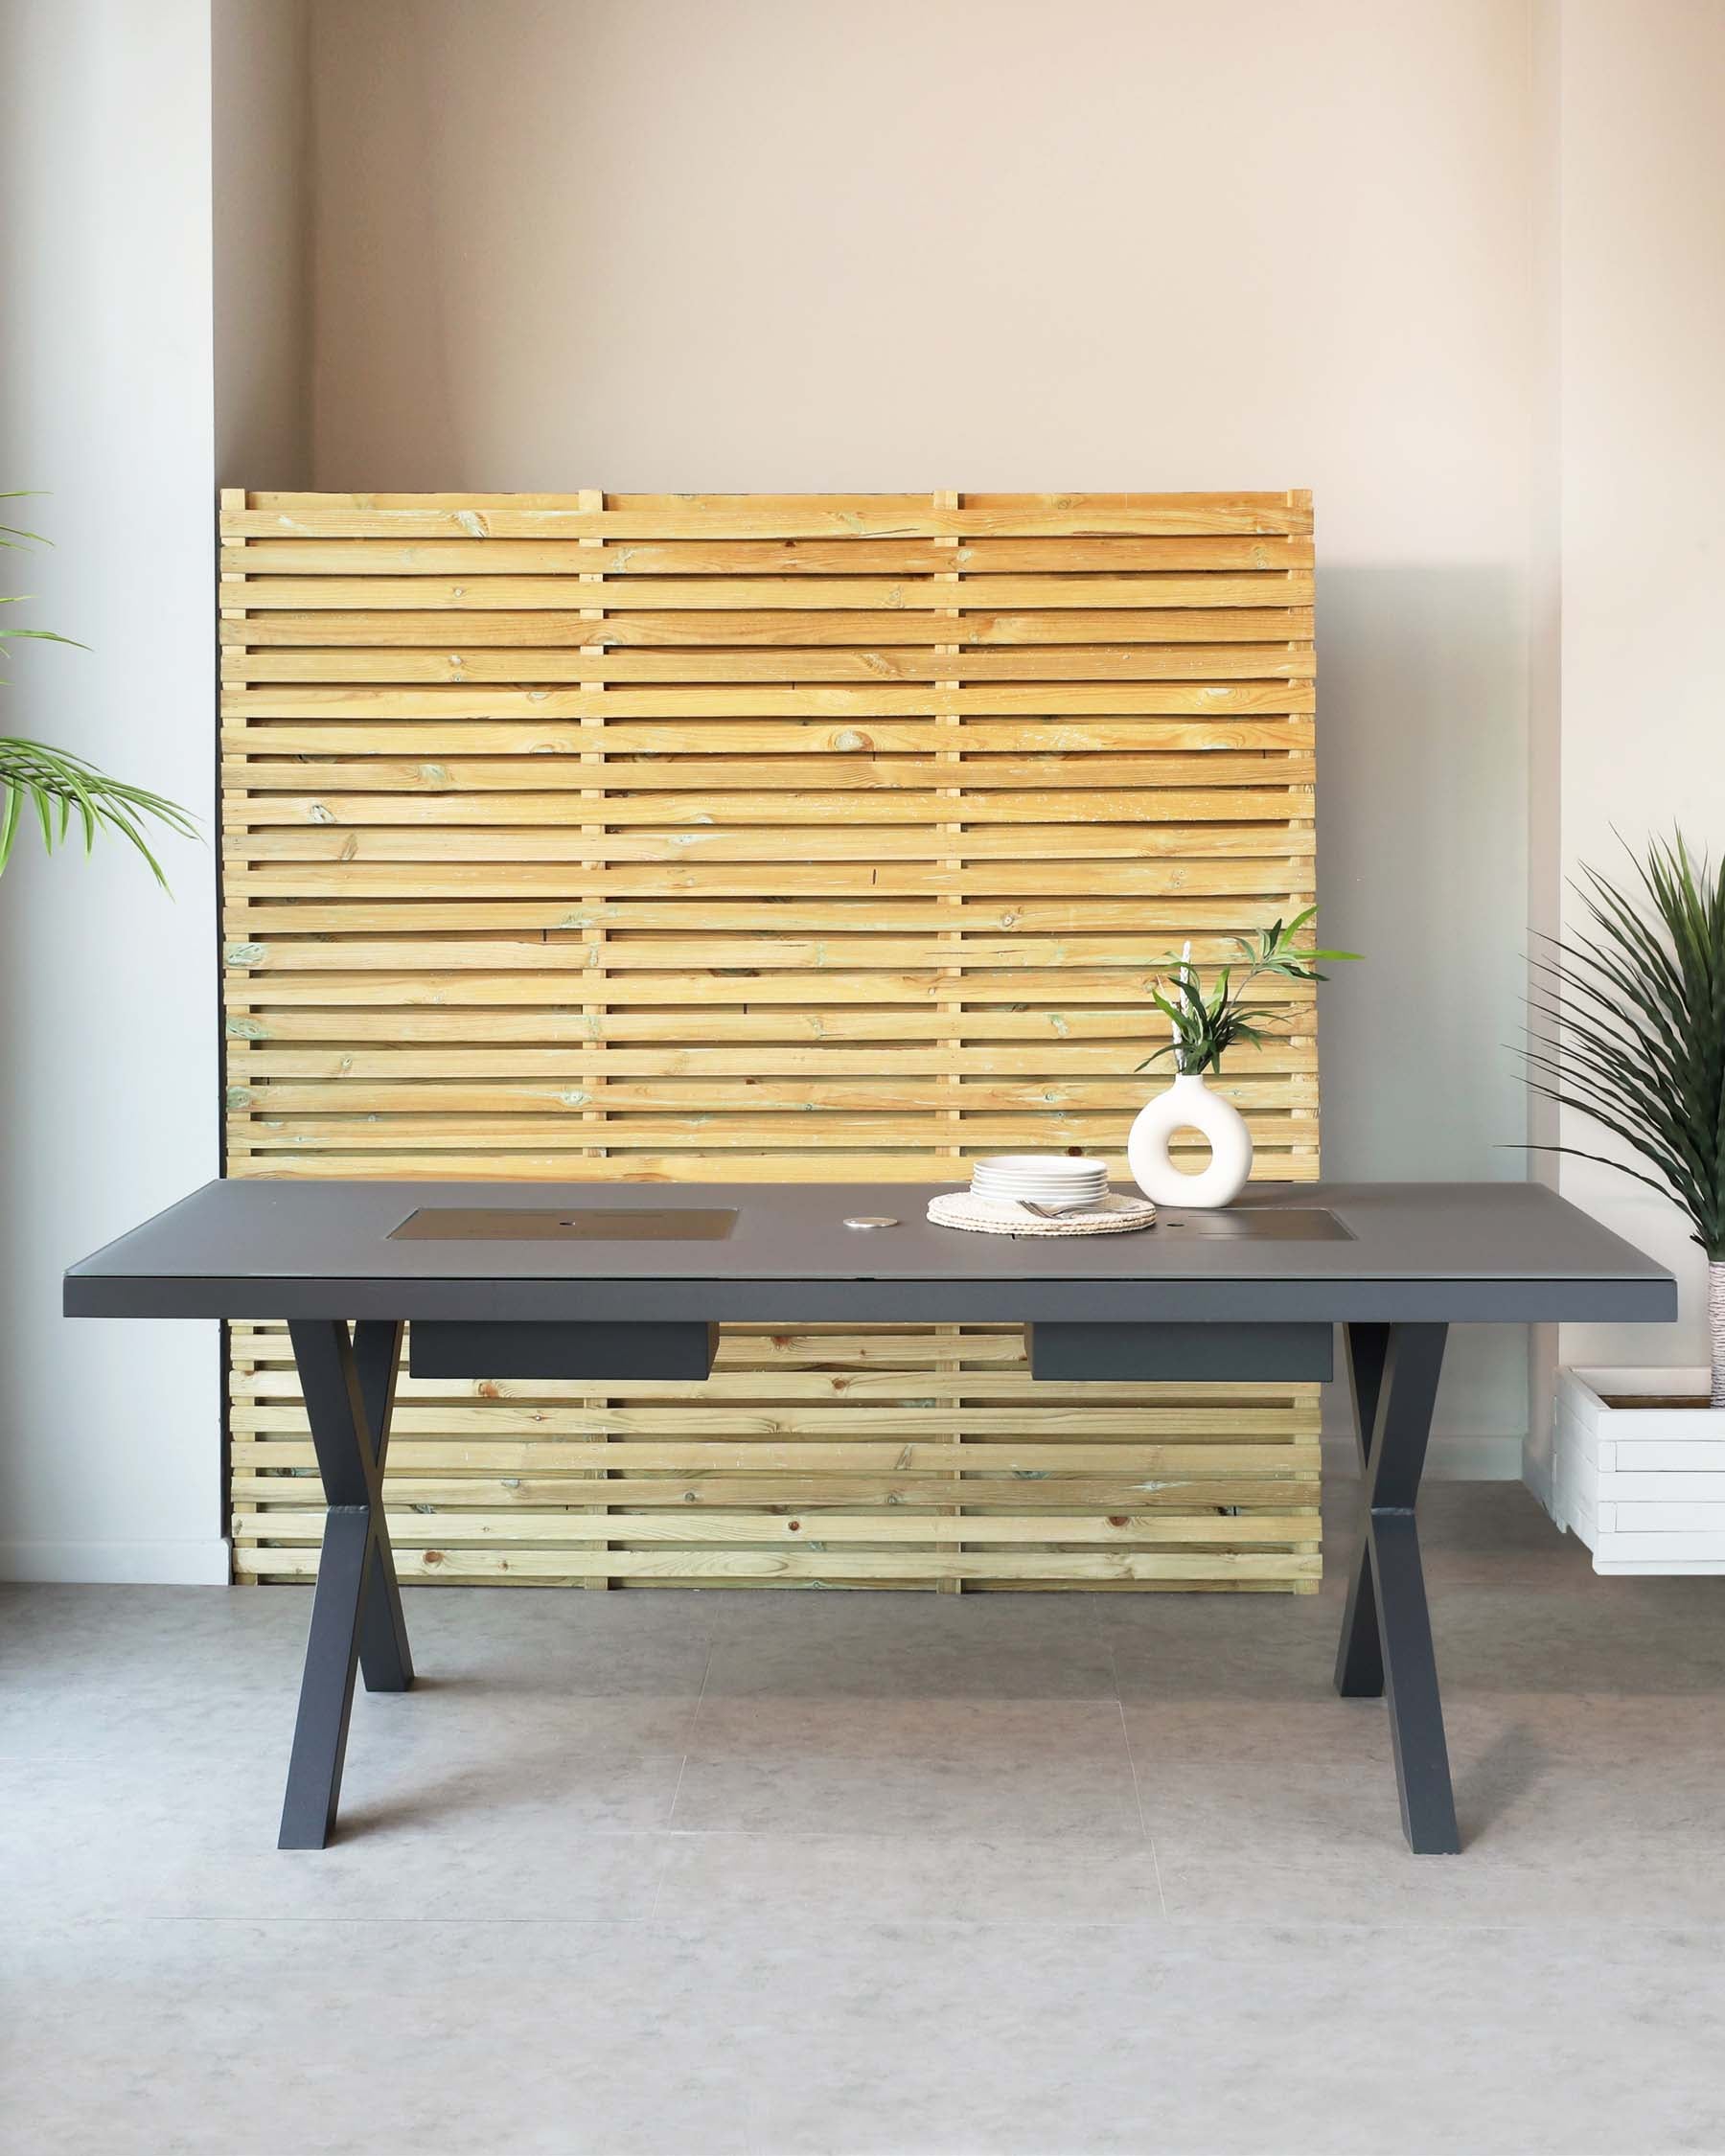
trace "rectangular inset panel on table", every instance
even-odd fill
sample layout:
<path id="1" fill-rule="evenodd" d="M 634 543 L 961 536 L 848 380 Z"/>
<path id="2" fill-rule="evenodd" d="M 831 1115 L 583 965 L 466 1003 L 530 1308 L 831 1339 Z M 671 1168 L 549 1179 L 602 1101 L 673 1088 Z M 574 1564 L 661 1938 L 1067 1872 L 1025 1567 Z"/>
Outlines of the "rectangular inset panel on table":
<path id="1" fill-rule="evenodd" d="M 469 1208 L 419 1207 L 391 1231 L 391 1240 L 476 1242 L 596 1241 L 711 1241 L 727 1239 L 736 1223 L 735 1210 L 717 1208 L 623 1210 L 617 1207 L 579 1207 L 545 1210 L 518 1207 Z"/>

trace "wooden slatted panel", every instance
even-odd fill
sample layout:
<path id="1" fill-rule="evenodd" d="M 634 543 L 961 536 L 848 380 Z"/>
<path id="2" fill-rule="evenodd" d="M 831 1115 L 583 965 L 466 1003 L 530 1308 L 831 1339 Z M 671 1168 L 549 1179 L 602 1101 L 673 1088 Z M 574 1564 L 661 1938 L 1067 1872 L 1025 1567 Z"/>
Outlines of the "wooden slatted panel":
<path id="1" fill-rule="evenodd" d="M 1162 957 L 1188 936 L 1201 966 L 1226 959 L 1230 937 L 1312 900 L 1314 699 L 1309 496 L 628 496 L 225 495 L 221 575 L 230 1174 L 961 1181 L 978 1152 L 1081 1147 L 1124 1171 L 1125 1128 L 1154 1083 L 1134 1069 L 1162 1035 L 1148 994 Z M 1029 1388 L 1017 1331 L 953 1327 L 849 1333 L 729 1328 L 711 1388 L 405 1386 L 390 1476 L 404 1570 L 420 1577 L 627 1582 L 1313 1588 L 1319 1564 L 1313 1388 Z M 280 1336 L 236 1330 L 234 1520 L 243 1576 L 303 1577 L 314 1563 L 317 1511 L 294 1486 L 310 1458 Z M 1260 1175 L 1317 1174 L 1317 1066 L 1309 991 L 1300 988 L 1282 1039 L 1233 1060 L 1223 1085 L 1254 1128 Z"/>

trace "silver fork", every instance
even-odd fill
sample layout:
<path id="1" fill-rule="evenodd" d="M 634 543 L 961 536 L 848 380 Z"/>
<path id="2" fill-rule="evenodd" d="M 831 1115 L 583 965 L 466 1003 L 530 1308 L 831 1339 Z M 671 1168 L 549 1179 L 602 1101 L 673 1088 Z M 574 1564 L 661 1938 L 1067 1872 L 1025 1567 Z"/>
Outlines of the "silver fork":
<path id="1" fill-rule="evenodd" d="M 1024 1200 L 1013 1201 L 1023 1209 L 1037 1217 L 1046 1220 L 1055 1220 L 1071 1213 L 1095 1211 L 1100 1209 L 1099 1202 L 1089 1201 L 1053 1205 Z"/>

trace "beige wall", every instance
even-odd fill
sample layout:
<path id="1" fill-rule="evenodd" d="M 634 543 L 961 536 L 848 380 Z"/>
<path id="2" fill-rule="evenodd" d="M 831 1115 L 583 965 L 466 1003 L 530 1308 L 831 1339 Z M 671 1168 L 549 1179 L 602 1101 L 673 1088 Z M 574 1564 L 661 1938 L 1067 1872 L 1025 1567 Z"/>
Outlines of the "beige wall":
<path id="1" fill-rule="evenodd" d="M 1325 931 L 1371 959 L 1328 997 L 1323 1028 L 1327 1165 L 1337 1174 L 1519 1177 L 1523 1106 L 1510 1060 L 1526 906 L 1527 574 L 1532 395 L 1529 14 L 1504 0 L 1245 0 L 1196 10 L 1182 0 L 886 0 L 864 7 L 762 1 L 314 0 L 314 474 L 322 488 L 1314 487 L 1320 514 L 1321 841 Z M 1441 1411 L 1457 1436 L 1515 1440 L 1525 1422 L 1525 1344 L 1517 1335 L 1459 1342 Z"/>
<path id="2" fill-rule="evenodd" d="M 1725 102 L 1725 11 L 1713 0 L 1565 0 L 1552 51 L 1561 107 L 1559 219 L 1561 725 L 1542 767 L 1540 791 L 1558 810 L 1534 832 L 1535 893 L 1571 931 L 1582 918 L 1568 880 L 1582 862 L 1633 875 L 1617 835 L 1636 848 L 1680 820 L 1691 841 L 1725 851 L 1725 654 L 1718 632 L 1725 567 L 1716 504 L 1725 487 L 1725 164 L 1720 152 L 1719 112 Z M 1566 1158 L 1558 1171 L 1563 1192 L 1680 1273 L 1684 1316 L 1676 1330 L 1569 1325 L 1549 1348 L 1567 1363 L 1704 1363 L 1704 1262 L 1674 1205 L 1608 1168 Z M 1614 1155 L 1622 1149 L 1578 1118 L 1565 1117 L 1564 1140 Z M 1530 1461 L 1537 1481 L 1546 1451 L 1538 1368 Z"/>
<path id="3" fill-rule="evenodd" d="M 214 0 L 211 9 L 213 276 L 216 460 L 218 485 L 301 489 L 310 484 L 310 11 L 308 0 Z"/>

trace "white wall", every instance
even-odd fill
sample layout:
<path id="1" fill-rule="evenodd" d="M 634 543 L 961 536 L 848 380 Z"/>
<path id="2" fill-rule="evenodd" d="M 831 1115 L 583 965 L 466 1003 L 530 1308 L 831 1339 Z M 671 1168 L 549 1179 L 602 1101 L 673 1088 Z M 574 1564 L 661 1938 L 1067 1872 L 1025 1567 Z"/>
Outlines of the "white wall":
<path id="1" fill-rule="evenodd" d="M 1320 553 L 1320 856 L 1324 934 L 1370 957 L 1326 995 L 1322 1026 L 1325 1167 L 1337 1176 L 1522 1177 L 1524 1104 L 1511 1060 L 1526 912 L 1527 584 L 1535 380 L 1530 14 L 1504 0 L 1245 0 L 1195 10 L 1184 0 L 877 0 L 866 8 L 774 0 L 609 0 L 547 8 L 537 0 L 313 0 L 315 484 L 336 489 L 1276 488 L 1315 488 Z M 1512 1473 L 1526 1414 L 1526 1340 L 1488 1332 L 1457 1342 L 1439 1412 L 1446 1432 Z"/>
<path id="2" fill-rule="evenodd" d="M 214 505 L 218 477 L 287 486 L 309 483 L 305 5 L 288 0 L 14 0 L 0 15 L 0 74 L 11 93 L 0 143 L 0 484 L 49 490 L 21 516 L 58 542 L 37 558 L 0 557 L 0 588 L 39 594 L 25 619 L 82 638 L 89 652 L 17 645 L 2 724 L 76 749 L 196 810 L 214 838 Z M 166 841 L 172 901 L 117 847 L 43 861 L 26 832 L 0 890 L 0 1577 L 224 1581 L 218 1346 L 215 1326 L 67 1322 L 58 1315 L 63 1267 L 219 1170 L 214 846 Z"/>
<path id="3" fill-rule="evenodd" d="M 16 644 L 0 725 L 77 749 L 211 817 L 212 406 L 208 6 L 200 0 L 14 0 L 0 15 L 0 79 L 8 85 L 0 155 L 0 485 L 48 490 L 16 519 L 53 535 L 54 552 L 0 556 L 0 589 L 39 594 L 23 619 L 85 640 L 89 652 Z M 204 846 L 169 839 L 163 853 L 175 897 L 159 894 L 142 863 L 115 845 L 44 861 L 27 831 L 0 885 L 0 1573 L 36 1578 L 220 1580 L 219 1407 L 213 1326 L 68 1323 L 58 1314 L 62 1268 L 217 1171 L 213 862 Z"/>
<path id="4" fill-rule="evenodd" d="M 1552 55 L 1561 111 L 1558 254 L 1561 730 L 1542 776 L 1558 812 L 1535 836 L 1535 888 L 1568 933 L 1585 922 L 1568 880 L 1586 862 L 1619 878 L 1634 875 L 1617 834 L 1637 850 L 1680 820 L 1692 843 L 1725 852 L 1725 650 L 1718 633 L 1725 567 L 1716 506 L 1725 486 L 1725 160 L 1720 153 L 1719 113 L 1725 99 L 1725 11 L 1711 0 L 1565 0 Z M 1609 1168 L 1565 1158 L 1557 1171 L 1562 1192 L 1680 1273 L 1683 1308 L 1678 1327 L 1565 1326 L 1550 1350 L 1569 1364 L 1704 1364 L 1704 1260 L 1675 1205 Z M 1579 1117 L 1564 1116 L 1563 1140 L 1617 1156 L 1622 1149 Z M 1536 1481 L 1543 1471 L 1545 1428 L 1537 1388 L 1530 1462 Z"/>

